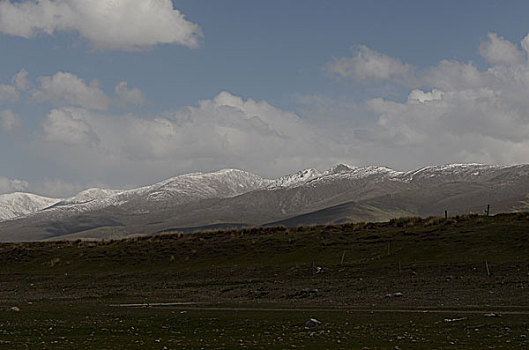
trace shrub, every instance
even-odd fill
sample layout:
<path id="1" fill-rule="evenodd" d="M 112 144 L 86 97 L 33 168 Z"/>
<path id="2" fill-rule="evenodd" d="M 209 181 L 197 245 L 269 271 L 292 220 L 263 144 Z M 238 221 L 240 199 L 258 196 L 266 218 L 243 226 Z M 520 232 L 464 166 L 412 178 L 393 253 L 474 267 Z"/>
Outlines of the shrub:
<path id="1" fill-rule="evenodd" d="M 390 226 L 397 227 L 410 227 L 414 226 L 423 222 L 423 218 L 416 216 L 409 216 L 411 217 L 406 217 L 394 218 L 389 221 Z"/>

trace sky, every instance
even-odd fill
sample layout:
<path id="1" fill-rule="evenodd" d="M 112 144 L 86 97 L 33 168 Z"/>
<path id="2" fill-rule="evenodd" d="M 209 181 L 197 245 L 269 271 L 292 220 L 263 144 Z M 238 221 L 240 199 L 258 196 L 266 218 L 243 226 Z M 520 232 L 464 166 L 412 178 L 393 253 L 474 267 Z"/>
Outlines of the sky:
<path id="1" fill-rule="evenodd" d="M 213 171 L 225 168 L 239 168 L 271 179 L 307 168 L 326 169 L 341 162 L 353 166 L 378 165 L 403 170 L 448 163 L 520 164 L 529 162 L 529 28 L 526 23 L 528 1 L 459 1 L 245 0 L 0 0 L 0 194 L 21 191 L 62 198 L 89 187 L 128 188 L 149 184 L 184 173 Z"/>

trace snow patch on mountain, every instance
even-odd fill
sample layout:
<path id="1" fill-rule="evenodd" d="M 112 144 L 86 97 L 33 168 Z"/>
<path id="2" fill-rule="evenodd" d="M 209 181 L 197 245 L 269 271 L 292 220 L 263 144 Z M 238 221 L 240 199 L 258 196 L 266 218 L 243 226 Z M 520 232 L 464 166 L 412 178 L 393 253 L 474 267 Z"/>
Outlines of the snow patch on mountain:
<path id="1" fill-rule="evenodd" d="M 60 199 L 50 198 L 40 196 L 33 194 L 16 192 L 14 193 L 0 195 L 0 221 L 3 221 L 31 214 L 51 206 L 60 201 Z"/>
<path id="2" fill-rule="evenodd" d="M 294 174 L 281 177 L 275 180 L 271 181 L 270 185 L 266 188 L 270 189 L 274 189 L 299 186 L 306 183 L 309 181 L 321 176 L 323 174 L 316 169 L 305 169 Z"/>
<path id="3" fill-rule="evenodd" d="M 336 171 L 336 167 L 324 173 L 326 175 L 337 175 L 341 177 L 345 177 L 351 179 L 360 179 L 375 176 L 391 177 L 395 177 L 401 175 L 402 173 L 385 167 L 375 166 L 368 166 L 366 167 L 349 167 L 348 166 L 349 170 L 345 170 L 342 166 L 339 171 Z"/>
<path id="4" fill-rule="evenodd" d="M 371 177 L 395 178 L 403 174 L 403 173 L 384 167 L 375 166 L 359 167 L 355 167 L 343 164 L 339 164 L 323 172 L 321 172 L 315 169 L 307 169 L 292 175 L 285 176 L 273 181 L 267 189 L 292 188 L 306 185 L 309 186 L 314 186 L 321 182 L 331 182 L 339 179 L 356 180 Z"/>
<path id="5" fill-rule="evenodd" d="M 314 186 L 321 182 L 332 182 L 338 180 L 344 180 L 353 181 L 370 178 L 371 179 L 382 179 L 397 180 L 403 173 L 384 167 L 377 166 L 355 167 L 347 166 L 349 165 L 340 164 L 322 173 L 320 177 L 312 181 L 310 185 Z"/>
<path id="6" fill-rule="evenodd" d="M 358 169 L 357 167 L 353 167 L 343 164 L 337 164 L 328 170 L 323 173 L 326 175 L 335 174 L 346 173 L 350 172 L 356 169 Z"/>
<path id="7" fill-rule="evenodd" d="M 430 166 L 407 172 L 402 175 L 403 180 L 407 182 L 438 178 L 441 177 L 446 177 L 451 180 L 464 179 L 471 179 L 493 170 L 501 169 L 503 167 L 474 163 L 469 163 L 465 164 L 451 164 L 435 166 Z"/>
<path id="8" fill-rule="evenodd" d="M 195 173 L 183 175 L 169 179 L 145 189 L 146 199 L 150 201 L 176 200 L 178 204 L 190 201 L 212 198 L 227 198 L 236 196 L 244 193 L 263 188 L 271 181 L 264 179 L 257 175 L 240 170 L 234 169 L 224 169 L 219 171 L 211 173 Z"/>
<path id="9" fill-rule="evenodd" d="M 70 205 L 87 203 L 93 201 L 102 200 L 118 193 L 124 192 L 121 190 L 117 190 L 96 188 L 92 188 L 83 191 L 70 198 L 63 200 L 55 205 Z"/>

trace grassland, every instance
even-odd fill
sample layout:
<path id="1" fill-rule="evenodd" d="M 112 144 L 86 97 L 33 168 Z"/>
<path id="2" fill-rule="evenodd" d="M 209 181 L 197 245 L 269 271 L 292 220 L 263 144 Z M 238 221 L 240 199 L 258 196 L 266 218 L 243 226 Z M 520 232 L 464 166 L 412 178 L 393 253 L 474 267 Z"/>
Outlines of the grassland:
<path id="1" fill-rule="evenodd" d="M 204 232 L 187 235 L 177 233 L 112 241 L 89 241 L 12 243 L 0 244 L 0 348 L 13 349 L 201 349 L 255 348 L 260 349 L 361 349 L 528 348 L 529 341 L 529 213 L 493 216 L 462 216 L 451 218 L 403 218 L 384 223 L 361 223 L 288 229 L 283 227 Z M 323 322 L 317 327 L 305 330 L 305 323 L 311 317 Z M 193 304 L 156 306 L 152 304 L 183 302 Z M 117 306 L 130 303 L 151 304 L 144 307 Z M 484 317 L 494 311 L 502 317 Z M 461 319 L 450 323 L 444 319 Z M 21 311 L 10 311 L 16 305 Z"/>

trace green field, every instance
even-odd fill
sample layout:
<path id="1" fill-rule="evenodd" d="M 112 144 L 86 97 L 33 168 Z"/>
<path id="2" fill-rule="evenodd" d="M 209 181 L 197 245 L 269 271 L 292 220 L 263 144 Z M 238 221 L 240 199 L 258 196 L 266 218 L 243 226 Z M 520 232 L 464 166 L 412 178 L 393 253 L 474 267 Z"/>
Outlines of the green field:
<path id="1" fill-rule="evenodd" d="M 445 349 L 528 348 L 529 331 L 529 213 L 493 216 L 463 216 L 451 218 L 403 218 L 384 223 L 363 223 L 297 228 L 278 227 L 206 232 L 189 235 L 175 234 L 110 241 L 8 243 L 0 244 L 0 349 L 226 349 L 245 348 L 268 349 Z M 322 321 L 318 327 L 305 329 L 305 323 L 310 317 Z M 151 305 L 152 303 L 189 303 L 182 305 Z M 129 303 L 151 304 L 137 307 L 122 306 Z M 484 317 L 489 312 L 497 312 L 502 317 Z M 21 311 L 10 311 L 15 305 Z"/>

